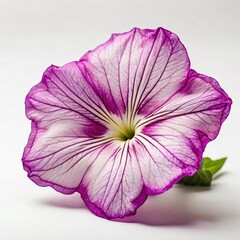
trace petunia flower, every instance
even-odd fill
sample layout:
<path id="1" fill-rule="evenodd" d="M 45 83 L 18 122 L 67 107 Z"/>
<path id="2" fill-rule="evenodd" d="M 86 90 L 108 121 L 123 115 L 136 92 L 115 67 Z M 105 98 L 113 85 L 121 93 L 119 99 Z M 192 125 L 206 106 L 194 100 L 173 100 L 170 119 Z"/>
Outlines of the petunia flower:
<path id="1" fill-rule="evenodd" d="M 130 31 L 122 34 L 113 34 L 109 40 L 92 51 L 87 52 L 79 61 L 69 63 L 61 67 L 51 66 L 45 72 L 41 82 L 32 88 L 26 98 L 26 115 L 32 122 L 32 127 L 28 142 L 25 148 L 22 161 L 29 178 L 40 186 L 50 186 L 59 192 L 66 194 L 79 192 L 85 203 L 92 212 L 101 217 L 110 219 L 135 214 L 138 207 L 142 205 L 149 195 L 161 194 L 168 190 L 183 177 L 192 175 L 198 170 L 206 144 L 218 135 L 221 125 L 230 112 L 231 100 L 217 82 L 212 78 L 198 73 L 190 69 L 190 62 L 185 48 L 176 35 L 162 28 L 154 30 L 134 28 Z"/>

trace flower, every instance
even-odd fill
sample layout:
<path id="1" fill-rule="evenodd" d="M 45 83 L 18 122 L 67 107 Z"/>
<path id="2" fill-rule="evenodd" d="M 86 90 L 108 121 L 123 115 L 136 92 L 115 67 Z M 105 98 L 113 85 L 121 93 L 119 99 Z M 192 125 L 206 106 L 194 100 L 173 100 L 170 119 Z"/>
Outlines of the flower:
<path id="1" fill-rule="evenodd" d="M 37 184 L 41 186 L 50 186 L 61 193 L 68 194 L 79 192 L 82 198 L 90 210 L 98 216 L 110 219 L 135 214 L 138 207 L 142 205 L 149 195 L 164 193 L 183 177 L 189 175 L 193 175 L 199 168 L 205 146 L 218 135 L 221 125 L 230 112 L 231 100 L 215 80 L 190 69 L 190 62 L 185 48 L 176 35 L 162 28 L 154 30 L 134 28 L 130 31 L 122 34 L 115 34 L 105 43 L 87 53 L 78 61 L 69 63 L 61 67 L 51 66 L 45 72 L 41 82 L 32 88 L 26 98 L 26 115 L 32 122 L 32 128 L 22 159 L 24 168 L 28 173 L 28 177 Z"/>

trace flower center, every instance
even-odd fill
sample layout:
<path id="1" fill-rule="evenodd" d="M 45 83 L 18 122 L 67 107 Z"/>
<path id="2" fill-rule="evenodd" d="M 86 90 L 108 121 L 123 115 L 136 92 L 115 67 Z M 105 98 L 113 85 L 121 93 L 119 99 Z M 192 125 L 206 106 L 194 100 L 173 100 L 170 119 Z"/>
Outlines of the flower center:
<path id="1" fill-rule="evenodd" d="M 122 141 L 126 141 L 132 139 L 135 135 L 135 131 L 134 127 L 125 126 L 124 128 L 120 129 L 120 130 L 116 136 L 114 137 L 117 139 Z"/>
<path id="2" fill-rule="evenodd" d="M 138 130 L 136 127 L 136 117 L 131 121 L 129 121 L 127 117 L 123 116 L 120 118 L 116 116 L 112 115 L 111 118 L 112 120 L 107 127 L 108 127 L 109 131 L 108 133 L 110 136 L 111 137 L 116 140 L 125 141 L 133 139 L 136 134 L 137 134 Z"/>

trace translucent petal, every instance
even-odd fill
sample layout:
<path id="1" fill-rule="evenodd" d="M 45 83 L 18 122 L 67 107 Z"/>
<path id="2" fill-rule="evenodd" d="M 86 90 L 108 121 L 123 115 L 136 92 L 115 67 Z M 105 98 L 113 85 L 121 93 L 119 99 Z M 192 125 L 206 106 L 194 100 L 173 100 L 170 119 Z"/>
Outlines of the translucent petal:
<path id="1" fill-rule="evenodd" d="M 145 192 L 142 178 L 139 166 L 138 161 L 132 151 L 132 143 L 126 142 L 121 145 L 114 143 L 105 148 L 97 160 L 91 167 L 84 177 L 80 191 L 85 202 L 94 213 L 102 217 L 111 218 L 121 217 L 135 213 L 137 208 L 146 200 L 147 196 Z"/>
<path id="2" fill-rule="evenodd" d="M 197 73 L 190 69 L 190 63 L 185 48 L 176 35 L 162 28 L 154 30 L 135 28 L 129 32 L 121 34 L 114 34 L 110 40 L 91 51 L 78 61 L 67 64 L 62 67 L 51 66 L 45 72 L 41 82 L 32 88 L 26 99 L 26 115 L 32 122 L 32 130 L 23 155 L 23 165 L 29 176 L 34 182 L 41 186 L 50 186 L 63 193 L 68 194 L 78 191 L 87 205 L 95 214 L 107 218 L 123 217 L 135 213 L 137 208 L 145 201 L 148 195 L 162 193 L 167 190 L 182 177 L 194 174 L 199 167 L 206 144 L 218 135 L 221 125 L 230 112 L 231 100 L 214 79 Z"/>
<path id="3" fill-rule="evenodd" d="M 104 44 L 86 54 L 81 60 L 91 74 L 86 75 L 92 83 L 109 111 L 117 115 L 127 112 L 128 115 L 139 113 L 145 115 L 152 112 L 162 104 L 173 94 L 181 88 L 188 73 L 190 63 L 185 48 L 176 35 L 164 29 L 160 28 L 156 30 L 141 30 L 136 28 L 131 31 L 123 34 L 114 34 L 110 40 Z"/>

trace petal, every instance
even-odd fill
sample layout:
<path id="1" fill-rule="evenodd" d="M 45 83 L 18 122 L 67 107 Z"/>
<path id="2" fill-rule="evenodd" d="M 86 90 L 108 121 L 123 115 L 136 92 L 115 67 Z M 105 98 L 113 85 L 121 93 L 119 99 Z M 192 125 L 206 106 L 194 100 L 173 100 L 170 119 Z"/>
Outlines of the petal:
<path id="1" fill-rule="evenodd" d="M 171 119 L 180 125 L 181 121 L 185 122 L 185 127 L 192 127 L 194 130 L 199 131 L 206 135 L 209 140 L 213 140 L 217 135 L 223 122 L 227 117 L 230 111 L 232 101 L 219 85 L 214 79 L 201 74 L 196 73 L 193 69 L 189 73 L 188 78 L 185 85 L 165 102 L 161 107 L 151 114 L 146 117 L 139 125 L 150 125 L 154 123 L 160 122 L 164 124 Z"/>
<path id="2" fill-rule="evenodd" d="M 33 128 L 32 135 L 34 132 L 35 136 L 29 138 L 29 143 L 25 149 L 23 160 L 24 169 L 28 172 L 28 177 L 41 186 L 51 186 L 58 191 L 64 193 L 71 193 L 76 192 L 82 177 L 87 169 L 102 151 L 103 145 L 108 143 L 110 139 L 99 138 L 97 139 L 81 138 L 73 136 L 67 133 L 67 124 L 64 129 L 60 124 L 56 124 L 43 133 L 34 123 Z M 63 135 L 58 134 L 60 130 Z"/>
<path id="3" fill-rule="evenodd" d="M 80 159 L 85 157 L 85 151 L 89 150 L 86 156 L 91 153 L 91 149 L 102 150 L 99 146 L 100 143 L 106 142 L 105 134 L 107 130 L 105 124 L 106 119 L 100 107 L 95 111 L 97 104 L 93 91 L 84 80 L 78 65 L 74 62 L 59 68 L 52 66 L 48 68 L 43 77 L 42 81 L 31 89 L 26 99 L 26 112 L 27 116 L 32 122 L 32 130 L 27 145 L 24 150 L 23 159 L 24 168 L 28 171 L 29 177 L 38 184 L 44 186 L 49 185 L 62 192 L 74 192 L 80 181 L 77 176 L 83 174 L 85 168 L 81 169 L 77 172 L 79 158 Z M 64 179 L 58 179 L 56 173 L 66 174 Z M 70 179 L 71 173 L 74 177 Z M 94 158 L 93 154 L 90 159 Z M 74 176 L 76 170 L 77 175 Z"/>
<path id="4" fill-rule="evenodd" d="M 143 128 L 142 132 L 153 139 L 151 140 L 159 143 L 159 148 L 164 147 L 167 151 L 173 155 L 176 160 L 193 167 L 193 168 L 198 169 L 202 159 L 202 154 L 207 143 L 215 138 L 218 134 L 221 126 L 223 122 L 227 117 L 229 113 L 231 104 L 231 100 L 221 88 L 215 80 L 206 76 L 198 74 L 194 71 L 190 71 L 187 84 L 171 98 L 160 108 L 148 117 L 145 121 L 141 123 Z"/>
<path id="5" fill-rule="evenodd" d="M 88 74 L 85 74 L 90 80 L 94 86 L 103 102 L 108 110 L 116 115 L 120 115 L 124 113 L 131 114 L 138 112 L 143 115 L 150 113 L 160 106 L 164 102 L 173 94 L 181 88 L 187 75 L 190 65 L 186 50 L 175 34 L 161 28 L 154 30 L 141 30 L 136 28 L 131 31 L 123 34 L 114 34 L 110 40 L 94 50 L 89 52 L 80 60 L 86 67 Z"/>
<path id="6" fill-rule="evenodd" d="M 93 212 L 99 216 L 110 219 L 130 215 L 135 213 L 137 208 L 146 200 L 147 196 L 144 189 L 143 182 L 137 159 L 132 150 L 132 143 L 125 142 L 120 143 L 112 142 L 112 144 L 106 147 L 101 153 L 98 158 L 87 172 L 84 177 L 81 183 L 80 191 L 83 199 L 87 205 Z"/>
<path id="7" fill-rule="evenodd" d="M 145 186 L 146 192 L 149 195 L 162 193 L 169 189 L 175 183 L 184 176 L 188 175 L 192 175 L 196 170 L 196 164 L 192 164 L 187 160 L 189 159 L 181 158 L 180 159 L 175 156 L 175 152 L 170 151 L 163 145 L 164 143 L 159 142 L 152 137 L 145 134 L 139 134 L 136 138 L 134 146 L 134 153 L 139 164 L 143 180 Z"/>
<path id="8" fill-rule="evenodd" d="M 33 119 L 37 121 L 40 120 L 36 115 L 31 116 L 32 112 L 31 109 L 33 104 L 33 108 L 34 115 L 36 110 L 35 105 L 39 107 L 42 105 L 40 110 L 42 114 L 50 108 L 52 110 L 53 107 L 55 107 L 67 110 L 71 112 L 70 115 L 74 113 L 79 116 L 86 119 L 99 123 L 107 123 L 109 119 L 108 113 L 103 104 L 101 100 L 86 79 L 84 75 L 84 66 L 79 62 L 72 62 L 61 67 L 51 66 L 46 70 L 43 76 L 42 81 L 31 90 L 26 99 L 26 103 L 27 115 L 31 120 Z M 56 113 L 54 112 L 51 117 L 48 112 L 49 119 L 52 119 L 52 116 L 56 117 Z M 62 112 L 58 115 L 62 116 Z"/>
<path id="9" fill-rule="evenodd" d="M 112 218 L 121 217 L 135 213 L 137 208 L 146 200 L 147 196 L 144 190 L 143 182 L 137 158 L 130 150 L 131 144 L 120 142 L 115 142 L 107 140 L 84 140 L 74 139 L 68 138 L 64 140 L 52 137 L 45 136 L 37 139 L 34 143 L 30 152 L 24 160 L 24 167 L 29 173 L 29 177 L 36 183 L 41 186 L 51 186 L 56 190 L 63 193 L 68 194 L 78 191 L 81 195 L 87 206 L 96 214 L 105 218 Z"/>

